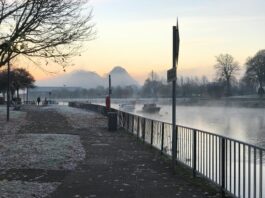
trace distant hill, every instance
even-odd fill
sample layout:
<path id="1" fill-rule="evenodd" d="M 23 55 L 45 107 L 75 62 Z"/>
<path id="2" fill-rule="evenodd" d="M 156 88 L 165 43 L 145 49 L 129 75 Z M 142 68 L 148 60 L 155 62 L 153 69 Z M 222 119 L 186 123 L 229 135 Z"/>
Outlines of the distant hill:
<path id="1" fill-rule="evenodd" d="M 40 80 L 36 82 L 37 87 L 38 86 L 52 86 L 56 87 L 57 86 L 61 87 L 63 86 L 78 87 L 87 88 L 87 89 L 91 88 L 95 88 L 99 86 L 107 87 L 108 85 L 108 76 L 104 77 L 99 76 L 97 73 L 89 71 L 82 70 L 78 70 L 70 73 L 44 80 Z M 139 83 L 129 75 L 127 71 L 123 68 L 119 66 L 112 68 L 112 70 L 108 73 L 111 75 L 112 79 L 112 86 L 123 86 L 121 87 L 132 85 L 139 86 Z"/>
<path id="2" fill-rule="evenodd" d="M 125 86 L 134 85 L 139 86 L 139 83 L 129 75 L 127 71 L 123 68 L 119 66 L 117 66 L 113 68 L 109 73 L 111 75 L 112 83 L 113 86 Z"/>

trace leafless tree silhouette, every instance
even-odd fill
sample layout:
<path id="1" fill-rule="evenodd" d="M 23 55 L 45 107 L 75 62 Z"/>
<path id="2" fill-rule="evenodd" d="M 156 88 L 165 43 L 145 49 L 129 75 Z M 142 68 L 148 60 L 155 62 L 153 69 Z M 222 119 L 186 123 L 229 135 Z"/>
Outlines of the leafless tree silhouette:
<path id="1" fill-rule="evenodd" d="M 217 76 L 218 80 L 224 82 L 226 86 L 226 95 L 231 95 L 231 82 L 236 79 L 235 76 L 240 69 L 240 68 L 238 63 L 234 61 L 234 59 L 231 55 L 227 54 L 220 54 L 220 55 L 216 57 L 217 64 L 215 66 Z"/>
<path id="2" fill-rule="evenodd" d="M 30 59 L 34 57 L 44 58 L 46 61 L 50 60 L 65 67 L 67 60 L 71 57 L 78 54 L 83 41 L 92 40 L 95 34 L 92 22 L 91 21 L 91 9 L 88 5 L 88 0 L 0 0 L 0 68 L 2 67 L 15 58 L 22 55 Z"/>

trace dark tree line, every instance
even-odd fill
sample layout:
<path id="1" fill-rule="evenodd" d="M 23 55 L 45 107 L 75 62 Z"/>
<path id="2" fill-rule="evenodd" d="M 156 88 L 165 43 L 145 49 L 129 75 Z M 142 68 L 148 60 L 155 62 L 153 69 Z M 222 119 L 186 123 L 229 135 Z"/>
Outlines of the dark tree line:
<path id="1" fill-rule="evenodd" d="M 16 98 L 20 98 L 19 94 L 19 90 L 22 90 L 28 88 L 33 88 L 34 86 L 35 79 L 33 77 L 28 71 L 22 68 L 17 68 L 10 71 L 10 87 L 11 95 L 14 100 L 15 96 L 15 92 L 16 94 Z M 1 70 L 0 73 L 0 93 L 1 93 L 5 96 L 7 93 L 7 70 Z"/>

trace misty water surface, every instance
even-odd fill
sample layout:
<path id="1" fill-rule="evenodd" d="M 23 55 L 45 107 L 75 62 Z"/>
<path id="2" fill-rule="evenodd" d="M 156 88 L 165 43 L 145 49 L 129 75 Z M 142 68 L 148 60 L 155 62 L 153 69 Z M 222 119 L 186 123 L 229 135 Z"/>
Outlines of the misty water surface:
<path id="1" fill-rule="evenodd" d="M 246 142 L 265 147 L 265 109 L 254 108 L 222 107 L 193 106 L 176 106 L 176 120 L 177 124 L 203 130 L 222 135 L 236 139 Z M 145 113 L 141 111 L 143 105 L 136 105 L 136 109 L 132 113 L 146 117 L 167 122 L 171 122 L 172 111 L 170 105 L 158 105 L 162 108 L 158 114 L 151 114 Z M 118 105 L 114 103 L 113 107 L 118 109 Z"/>

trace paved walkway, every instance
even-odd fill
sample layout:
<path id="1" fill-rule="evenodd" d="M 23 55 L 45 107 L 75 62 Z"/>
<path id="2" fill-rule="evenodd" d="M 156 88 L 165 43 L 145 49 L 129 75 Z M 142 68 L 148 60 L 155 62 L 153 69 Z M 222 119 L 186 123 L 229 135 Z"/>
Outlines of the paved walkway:
<path id="1" fill-rule="evenodd" d="M 134 137 L 122 130 L 115 132 L 107 132 L 107 121 L 103 116 L 91 113 L 85 114 L 81 117 L 87 121 L 82 120 L 79 128 L 78 121 L 64 115 L 59 113 L 51 108 L 46 109 L 36 108 L 28 110 L 28 114 L 27 119 L 31 122 L 24 127 L 22 131 L 30 131 L 30 133 L 45 133 L 72 134 L 79 135 L 86 153 L 86 158 L 78 166 L 75 171 L 50 171 L 44 179 L 46 182 L 53 181 L 61 182 L 61 185 L 48 197 L 55 198 L 75 198 L 79 197 L 86 198 L 92 197 L 107 198 L 143 198 L 141 197 L 151 198 L 162 197 L 160 198 L 183 197 L 187 198 L 192 197 L 219 197 L 218 193 L 199 179 L 193 179 L 189 171 L 178 166 L 178 173 L 173 175 L 169 164 L 160 154 L 150 147 L 139 142 Z M 71 119 L 75 125 L 70 123 Z M 85 119 L 84 115 L 87 115 Z"/>

